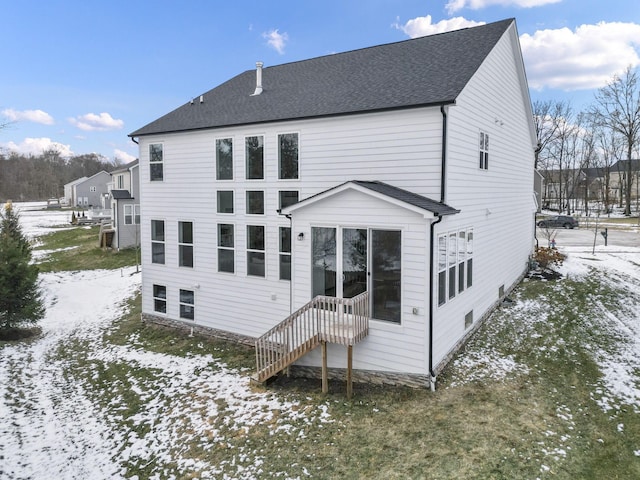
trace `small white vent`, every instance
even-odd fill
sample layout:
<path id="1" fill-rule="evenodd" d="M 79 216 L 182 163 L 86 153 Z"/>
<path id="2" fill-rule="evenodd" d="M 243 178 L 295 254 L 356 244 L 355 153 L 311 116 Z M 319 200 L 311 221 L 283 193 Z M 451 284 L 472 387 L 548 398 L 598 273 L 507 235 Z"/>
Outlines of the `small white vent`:
<path id="1" fill-rule="evenodd" d="M 262 82 L 262 72 L 263 62 L 256 62 L 256 88 L 252 96 L 260 95 L 263 91 Z"/>

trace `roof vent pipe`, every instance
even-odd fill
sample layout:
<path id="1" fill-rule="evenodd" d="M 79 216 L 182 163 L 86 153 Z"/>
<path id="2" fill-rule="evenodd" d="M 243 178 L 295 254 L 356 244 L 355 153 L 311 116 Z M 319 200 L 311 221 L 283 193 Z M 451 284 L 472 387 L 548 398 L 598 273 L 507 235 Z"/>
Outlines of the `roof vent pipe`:
<path id="1" fill-rule="evenodd" d="M 262 85 L 262 72 L 263 62 L 256 62 L 256 88 L 252 96 L 259 95 L 261 94 L 263 90 Z"/>

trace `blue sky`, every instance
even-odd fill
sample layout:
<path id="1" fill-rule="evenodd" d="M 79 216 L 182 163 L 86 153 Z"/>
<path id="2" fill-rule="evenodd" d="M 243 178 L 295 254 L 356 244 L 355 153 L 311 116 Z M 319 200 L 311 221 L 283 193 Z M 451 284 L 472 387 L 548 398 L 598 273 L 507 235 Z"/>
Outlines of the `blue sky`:
<path id="1" fill-rule="evenodd" d="M 376 0 L 217 1 L 115 0 L 104 1 L 6 0 L 0 4 L 2 35 L 0 46 L 0 123 L 10 122 L 8 127 L 0 130 L 0 148 L 6 154 L 9 150 L 36 154 L 52 146 L 65 155 L 97 152 L 112 160 L 129 161 L 137 157 L 137 147 L 126 135 L 239 73 L 254 68 L 256 60 L 270 66 L 509 18 L 516 18 L 528 76 L 532 100 L 569 100 L 578 111 L 592 102 L 594 91 L 628 66 L 640 66 L 640 3 L 636 0 Z"/>

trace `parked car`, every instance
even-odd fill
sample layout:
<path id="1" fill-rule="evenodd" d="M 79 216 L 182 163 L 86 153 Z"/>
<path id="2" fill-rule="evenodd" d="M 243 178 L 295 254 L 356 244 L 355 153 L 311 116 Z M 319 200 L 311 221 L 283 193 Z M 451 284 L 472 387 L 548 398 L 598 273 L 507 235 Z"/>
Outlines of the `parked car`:
<path id="1" fill-rule="evenodd" d="M 570 216 L 557 215 L 541 220 L 537 222 L 537 226 L 543 228 L 555 228 L 559 227 L 572 229 L 579 226 L 579 222 L 574 218 Z"/>

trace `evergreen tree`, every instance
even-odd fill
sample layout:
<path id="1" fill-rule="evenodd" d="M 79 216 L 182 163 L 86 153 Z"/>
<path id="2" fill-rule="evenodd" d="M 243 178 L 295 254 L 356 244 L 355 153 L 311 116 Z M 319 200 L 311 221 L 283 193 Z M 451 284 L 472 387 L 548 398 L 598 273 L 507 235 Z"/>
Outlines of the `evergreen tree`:
<path id="1" fill-rule="evenodd" d="M 44 316 L 45 311 L 38 283 L 38 269 L 36 265 L 31 264 L 31 247 L 19 224 L 19 216 L 13 209 L 10 203 L 6 203 L 4 212 L 0 212 L 0 335 L 18 327 L 34 324 Z"/>

